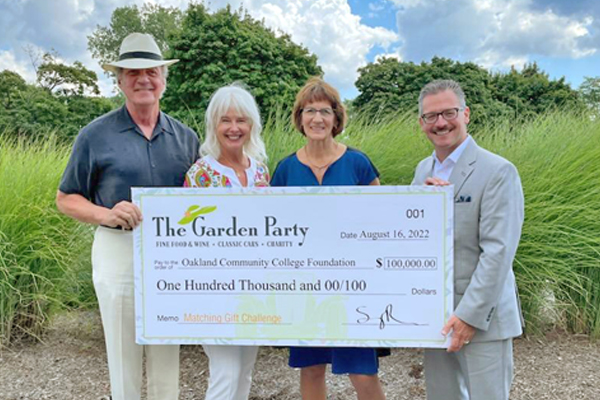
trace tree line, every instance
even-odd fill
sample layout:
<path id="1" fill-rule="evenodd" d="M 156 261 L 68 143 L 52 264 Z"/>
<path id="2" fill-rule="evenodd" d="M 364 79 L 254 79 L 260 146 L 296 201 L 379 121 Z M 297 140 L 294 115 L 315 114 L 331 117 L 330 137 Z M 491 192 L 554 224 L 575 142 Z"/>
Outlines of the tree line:
<path id="1" fill-rule="evenodd" d="M 360 93 L 352 104 L 357 111 L 367 112 L 375 117 L 400 110 L 416 112 L 420 89 L 427 83 L 434 79 L 453 79 L 460 82 L 472 112 L 471 125 L 477 128 L 500 119 L 527 119 L 549 111 L 564 109 L 583 112 L 589 105 L 594 105 L 585 89 L 580 91 L 572 89 L 563 76 L 559 79 L 550 79 L 547 73 L 543 72 L 536 63 L 526 64 L 520 71 L 513 67 L 508 72 L 494 73 L 471 62 L 463 63 L 444 58 L 434 57 L 431 61 L 417 64 L 410 62 L 401 62 L 393 58 L 383 58 L 360 69 L 356 86 Z M 582 88 L 588 88 L 590 83 L 595 81 L 600 82 L 600 78 L 587 78 Z"/>
<path id="2" fill-rule="evenodd" d="M 154 36 L 165 57 L 181 59 L 169 69 L 168 87 L 161 104 L 163 110 L 197 128 L 201 126 L 204 112 L 211 94 L 219 87 L 237 81 L 245 83 L 254 95 L 265 119 L 276 112 L 287 112 L 293 103 L 295 94 L 309 77 L 324 74 L 316 56 L 291 40 L 290 36 L 267 28 L 263 21 L 254 20 L 243 8 L 235 10 L 228 6 L 211 14 L 204 5 L 192 3 L 187 10 L 151 4 L 115 8 L 108 26 L 98 26 L 88 38 L 88 48 L 95 59 L 101 64 L 117 59 L 120 42 L 131 32 L 149 33 Z M 431 61 L 418 64 L 390 58 L 382 58 L 360 69 L 356 86 L 359 91 L 358 97 L 347 102 L 351 113 L 363 114 L 374 122 L 392 113 L 416 112 L 418 93 L 423 85 L 433 79 L 453 78 L 462 84 L 472 111 L 474 128 L 501 118 L 527 118 L 554 109 L 585 110 L 600 114 L 600 77 L 587 77 L 578 91 L 574 89 L 562 78 L 553 80 L 534 63 L 526 65 L 520 70 L 513 68 L 507 73 L 493 73 L 473 63 L 434 57 Z M 58 62 L 58 53 L 47 52 L 36 63 L 36 83 L 29 84 L 16 72 L 5 70 L 0 73 L 0 131 L 33 138 L 52 131 L 69 140 L 89 121 L 124 103 L 121 95 L 107 98 L 99 96 L 96 74 L 77 61 L 71 65 Z"/>

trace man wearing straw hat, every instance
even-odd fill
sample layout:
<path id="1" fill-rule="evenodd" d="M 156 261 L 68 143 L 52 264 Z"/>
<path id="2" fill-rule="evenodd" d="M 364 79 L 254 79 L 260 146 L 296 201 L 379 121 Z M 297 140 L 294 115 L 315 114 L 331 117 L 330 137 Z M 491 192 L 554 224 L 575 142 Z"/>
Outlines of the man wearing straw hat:
<path id="1" fill-rule="evenodd" d="M 135 186 L 182 186 L 186 172 L 198 157 L 198 138 L 191 129 L 159 110 L 159 101 L 166 87 L 167 67 L 179 60 L 164 60 L 156 43 L 150 34 L 133 33 L 123 40 L 118 61 L 103 65 L 104 69 L 116 74 L 118 85 L 126 99 L 124 106 L 98 118 L 82 129 L 75 142 L 71 156 L 59 186 L 56 202 L 59 210 L 69 216 L 83 222 L 97 225 L 92 250 L 93 280 L 100 308 L 106 344 L 111 386 L 112 400 L 139 400 L 141 396 L 142 372 L 142 355 L 146 352 L 148 400 L 178 400 L 179 360 L 179 345 L 140 346 L 135 343 L 132 231 L 142 220 L 140 210 L 131 203 L 130 187 Z"/>

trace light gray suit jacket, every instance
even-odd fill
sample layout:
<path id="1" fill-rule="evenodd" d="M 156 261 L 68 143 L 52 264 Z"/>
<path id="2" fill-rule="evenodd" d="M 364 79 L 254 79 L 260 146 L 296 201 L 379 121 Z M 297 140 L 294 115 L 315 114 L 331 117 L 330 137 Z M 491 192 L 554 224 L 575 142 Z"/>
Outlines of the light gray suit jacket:
<path id="1" fill-rule="evenodd" d="M 455 316 L 478 329 L 472 341 L 482 342 L 506 339 L 518 336 L 522 333 L 523 321 L 512 265 L 519 242 L 524 215 L 524 200 L 520 179 L 515 166 L 503 158 L 478 146 L 474 140 L 470 140 L 454 168 L 449 181 L 454 185 L 454 291 Z M 430 156 L 418 164 L 412 185 L 422 185 L 426 178 L 432 176 L 434 159 Z"/>

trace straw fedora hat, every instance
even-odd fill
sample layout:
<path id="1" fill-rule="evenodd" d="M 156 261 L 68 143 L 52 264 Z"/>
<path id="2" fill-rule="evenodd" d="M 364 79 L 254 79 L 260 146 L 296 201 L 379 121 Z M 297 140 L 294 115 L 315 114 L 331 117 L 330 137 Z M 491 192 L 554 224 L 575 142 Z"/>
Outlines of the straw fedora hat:
<path id="1" fill-rule="evenodd" d="M 133 33 L 125 38 L 121 44 L 119 57 L 117 61 L 111 63 L 103 64 L 102 68 L 107 71 L 117 73 L 117 68 L 134 69 L 144 69 L 170 65 L 179 61 L 178 59 L 164 60 L 160 50 L 153 37 L 149 34 Z"/>

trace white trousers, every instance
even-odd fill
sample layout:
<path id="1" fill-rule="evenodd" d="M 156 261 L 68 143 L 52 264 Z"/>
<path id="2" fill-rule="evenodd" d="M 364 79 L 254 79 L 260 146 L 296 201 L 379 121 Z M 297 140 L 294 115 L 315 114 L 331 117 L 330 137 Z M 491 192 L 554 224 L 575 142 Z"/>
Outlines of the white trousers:
<path id="1" fill-rule="evenodd" d="M 96 232 L 92 249 L 93 281 L 100 308 L 105 338 L 111 387 L 112 400 L 139 400 L 141 396 L 142 374 L 142 358 L 145 350 L 148 387 L 148 400 L 178 400 L 179 388 L 179 345 L 161 345 L 143 346 L 135 343 L 135 322 L 133 272 L 133 237 L 131 232 L 99 227 Z"/>
<path id="2" fill-rule="evenodd" d="M 487 342 L 474 342 L 464 346 L 459 352 L 449 353 L 444 349 L 433 349 L 425 351 L 425 371 L 427 395 L 427 400 L 508 400 L 513 377 L 513 360 L 512 339 Z"/>
<path id="3" fill-rule="evenodd" d="M 210 374 L 208 387 L 205 400 L 247 400 L 250 392 L 253 369 L 257 355 L 258 347 L 254 346 L 203 345 L 204 351 L 209 358 L 209 364 Z"/>

